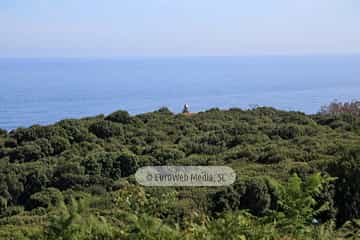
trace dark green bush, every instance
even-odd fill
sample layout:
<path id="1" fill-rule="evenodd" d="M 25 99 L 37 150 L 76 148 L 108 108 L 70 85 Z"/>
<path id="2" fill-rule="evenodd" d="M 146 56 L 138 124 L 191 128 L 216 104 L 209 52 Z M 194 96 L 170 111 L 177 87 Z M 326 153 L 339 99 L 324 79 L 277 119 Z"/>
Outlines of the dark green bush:
<path id="1" fill-rule="evenodd" d="M 4 143 L 4 146 L 7 148 L 15 148 L 17 145 L 17 141 L 15 139 L 9 138 L 11 139 L 6 139 Z"/>
<path id="2" fill-rule="evenodd" d="M 222 212 L 228 210 L 234 211 L 241 209 L 247 209 L 251 210 L 254 214 L 259 215 L 263 214 L 267 210 L 268 210 L 271 204 L 271 194 L 267 184 L 263 179 L 256 179 L 252 179 L 238 182 L 232 186 L 225 189 L 225 190 L 215 193 L 212 198 L 213 205 L 212 210 L 216 212 Z"/>
<path id="3" fill-rule="evenodd" d="M 151 153 L 152 156 L 156 159 L 163 165 L 170 164 L 170 165 L 180 159 L 185 157 L 185 153 L 173 147 L 167 146 L 162 146 L 154 149 Z"/>
<path id="4" fill-rule="evenodd" d="M 54 149 L 51 144 L 49 140 L 45 138 L 41 138 L 34 141 L 39 147 L 40 147 L 41 151 L 42 152 L 44 156 L 49 156 L 53 154 L 54 153 Z"/>
<path id="5" fill-rule="evenodd" d="M 109 121 L 116 122 L 124 124 L 127 124 L 131 122 L 131 117 L 127 111 L 124 111 L 120 110 L 111 114 L 104 119 Z"/>
<path id="6" fill-rule="evenodd" d="M 0 136 L 7 136 L 7 131 L 5 130 L 0 128 Z"/>
<path id="7" fill-rule="evenodd" d="M 28 141 L 33 141 L 39 138 L 45 138 L 49 139 L 55 136 L 60 136 L 65 137 L 66 135 L 65 131 L 61 128 L 56 126 L 45 126 L 35 125 L 28 128 L 19 128 L 10 132 L 10 136 L 14 138 L 20 143 Z"/>
<path id="8" fill-rule="evenodd" d="M 303 127 L 298 125 L 292 124 L 288 124 L 281 126 L 281 125 L 275 130 L 274 134 L 279 136 L 284 139 L 293 139 L 297 137 L 302 136 L 305 134 L 305 131 Z"/>
<path id="9" fill-rule="evenodd" d="M 120 154 L 121 155 L 117 158 L 116 162 L 117 161 L 120 167 L 122 177 L 127 177 L 135 173 L 138 167 L 138 159 L 136 155 L 132 153 L 128 152 L 124 152 Z"/>
<path id="10" fill-rule="evenodd" d="M 90 141 L 92 138 L 87 128 L 78 120 L 73 120 L 69 119 L 67 120 L 63 120 L 58 123 L 58 127 L 59 126 L 64 129 L 68 138 L 71 143 L 73 142 L 77 142 Z"/>
<path id="11" fill-rule="evenodd" d="M 257 162 L 265 164 L 272 164 L 279 163 L 288 159 L 287 153 L 285 152 L 283 147 L 278 146 L 274 145 L 269 145 L 264 148 L 263 152 L 259 157 L 257 161 Z"/>
<path id="12" fill-rule="evenodd" d="M 337 216 L 338 224 L 341 225 L 347 221 L 356 218 L 356 219 L 360 218 L 360 151 L 360 147 L 348 147 L 343 150 L 343 154 L 342 158 L 336 161 L 330 163 L 327 170 L 332 176 L 337 177 L 337 180 L 335 184 L 335 188 L 336 192 L 335 197 L 335 205 L 338 209 Z"/>
<path id="13" fill-rule="evenodd" d="M 30 207 L 31 209 L 39 207 L 47 208 L 50 207 L 56 207 L 60 205 L 64 200 L 62 193 L 58 189 L 54 188 L 48 188 L 40 192 L 38 192 L 30 196 Z"/>
<path id="14" fill-rule="evenodd" d="M 83 165 L 85 169 L 85 173 L 91 175 L 100 175 L 106 177 L 117 179 L 122 176 L 121 175 L 121 170 L 117 159 L 120 155 L 117 153 L 100 152 L 96 152 L 92 154 L 91 154 L 85 158 L 82 162 L 82 167 Z"/>
<path id="15" fill-rule="evenodd" d="M 335 216 L 339 227 L 343 222 L 360 216 L 359 185 L 359 166 L 360 122 L 359 117 L 340 114 L 331 116 L 319 115 L 310 116 L 300 113 L 281 111 L 271 108 L 257 108 L 249 110 L 233 109 L 226 111 L 217 109 L 189 115 L 173 114 L 166 108 L 132 117 L 121 111 L 111 114 L 105 119 L 103 115 L 76 120 L 72 119 L 61 121 L 51 126 L 35 126 L 17 129 L 4 136 L 0 135 L 0 215 L 4 213 L 7 217 L 0 217 L 0 238 L 9 239 L 9 229 L 15 229 L 28 239 L 44 239 L 43 227 L 48 226 L 50 215 L 68 220 L 71 211 L 62 216 L 59 212 L 73 205 L 72 199 L 89 201 L 89 208 L 80 207 L 73 215 L 75 220 L 80 216 L 85 219 L 96 216 L 101 221 L 108 221 L 109 225 L 123 234 L 118 239 L 128 239 L 131 233 L 134 238 L 139 237 L 137 230 L 143 231 L 142 237 L 149 236 L 148 226 L 140 225 L 155 222 L 139 221 L 139 215 L 151 216 L 162 223 L 156 226 L 166 225 L 179 234 L 179 239 L 220 239 L 226 237 L 238 239 L 261 239 L 265 236 L 271 239 L 332 239 L 325 236 L 335 236 L 330 222 Z M 138 167 L 164 164 L 185 165 L 229 165 L 237 172 L 238 181 L 229 187 L 187 188 L 144 188 L 137 185 L 134 175 Z M 312 176 L 313 172 L 326 172 L 338 178 L 335 183 L 324 183 L 326 174 Z M 63 194 L 64 204 L 55 207 L 61 198 L 59 193 Z M 128 228 L 130 222 L 139 225 L 135 228 Z M 20 205 L 25 211 L 12 211 Z M 166 191 L 174 191 L 174 195 L 165 195 Z M 158 238 L 155 230 L 150 237 Z M 34 237 L 34 231 L 43 234 Z M 291 182 L 285 183 L 292 173 Z M 62 226 L 60 230 L 73 229 Z M 69 239 L 76 238 L 70 234 Z"/>
<path id="16" fill-rule="evenodd" d="M 9 155 L 10 157 L 10 161 L 15 162 L 26 162 L 38 160 L 44 156 L 42 152 L 41 147 L 35 143 L 26 143 L 25 145 L 16 147 L 13 151 L 11 151 Z"/>
<path id="17" fill-rule="evenodd" d="M 124 133 L 122 126 L 117 123 L 114 123 L 110 121 L 108 121 L 104 120 L 106 121 L 100 121 L 93 124 L 89 127 L 89 131 L 96 135 L 97 137 L 102 138 L 108 138 L 121 135 Z"/>
<path id="18" fill-rule="evenodd" d="M 59 154 L 61 153 L 67 149 L 71 146 L 69 141 L 66 138 L 58 136 L 56 136 L 52 138 L 51 137 L 50 141 L 52 149 L 54 154 Z"/>

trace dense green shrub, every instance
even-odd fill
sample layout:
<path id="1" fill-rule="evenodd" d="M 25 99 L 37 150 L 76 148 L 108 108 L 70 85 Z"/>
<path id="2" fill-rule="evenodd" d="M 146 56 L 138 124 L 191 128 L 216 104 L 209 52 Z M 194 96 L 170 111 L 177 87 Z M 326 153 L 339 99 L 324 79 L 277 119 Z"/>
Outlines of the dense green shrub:
<path id="1" fill-rule="evenodd" d="M 27 162 L 37 160 L 43 157 L 44 155 L 40 146 L 35 143 L 26 143 L 25 145 L 16 147 L 13 151 L 11 151 L 9 155 L 12 162 Z"/>
<path id="2" fill-rule="evenodd" d="M 128 152 L 124 152 L 120 154 L 120 155 L 116 160 L 119 164 L 121 172 L 121 176 L 124 177 L 130 176 L 130 175 L 135 173 L 138 167 L 138 159 L 136 155 L 132 153 Z"/>
<path id="3" fill-rule="evenodd" d="M 185 157 L 185 153 L 178 149 L 170 146 L 160 146 L 162 147 L 157 147 L 153 150 L 152 150 L 151 154 L 159 163 L 163 165 L 167 164 L 170 165 L 176 162 L 176 160 L 178 160 Z"/>
<path id="4" fill-rule="evenodd" d="M 52 138 L 51 137 L 50 141 L 52 149 L 54 154 L 59 154 L 61 153 L 70 147 L 70 142 L 66 138 L 58 136 L 56 136 Z"/>
<path id="5" fill-rule="evenodd" d="M 257 161 L 260 163 L 266 164 L 270 164 L 279 163 L 286 160 L 288 158 L 287 154 L 282 147 L 279 147 L 275 145 L 269 145 L 265 147 L 263 152 L 259 157 Z"/>
<path id="6" fill-rule="evenodd" d="M 80 164 L 79 162 L 62 162 L 55 166 L 51 185 L 61 190 L 65 190 L 80 183 L 80 185 L 85 181 L 80 180 L 87 177 L 83 175 L 85 171 L 84 169 Z M 79 181 L 76 180 L 78 179 Z"/>
<path id="7" fill-rule="evenodd" d="M 309 116 L 301 113 L 282 111 L 264 107 L 249 110 L 233 109 L 226 111 L 215 109 L 189 115 L 175 114 L 164 108 L 152 112 L 131 117 L 123 111 L 112 113 L 106 119 L 103 115 L 76 120 L 68 119 L 49 126 L 33 126 L 29 128 L 20 128 L 0 136 L 0 239 L 60 239 L 65 236 L 70 239 L 103 239 L 159 239 L 158 232 L 146 224 L 153 224 L 164 233 L 163 239 L 216 239 L 274 239 L 333 239 L 336 235 L 331 221 L 336 219 L 338 226 L 347 221 L 351 228 L 359 216 L 359 170 L 360 118 L 349 114 Z M 139 166 L 164 165 L 229 165 L 236 171 L 238 180 L 234 185 L 220 188 L 144 188 L 137 185 L 133 175 Z M 72 206 L 72 198 L 77 201 L 88 199 L 91 203 L 85 212 Z M 333 183 L 328 181 L 326 175 L 312 175 L 319 171 L 339 178 Z M 99 233 L 93 223 L 109 230 L 108 235 Z M 74 218 L 69 218 L 69 209 L 75 213 Z M 79 226 L 80 221 L 87 223 L 85 227 Z"/>
<path id="8" fill-rule="evenodd" d="M 255 147 L 251 145 L 239 145 L 235 147 L 230 149 L 225 153 L 226 155 L 225 160 L 227 161 L 236 160 L 255 161 L 259 158 L 259 150 Z"/>
<path id="9" fill-rule="evenodd" d="M 7 148 L 15 148 L 17 146 L 17 142 L 16 140 L 11 138 L 12 139 L 6 139 L 4 143 L 4 146 Z"/>
<path id="10" fill-rule="evenodd" d="M 336 186 L 335 205 L 338 209 L 337 216 L 338 224 L 342 224 L 345 222 L 354 218 L 360 218 L 360 151 L 360 147 L 355 147 L 353 148 L 347 148 L 343 150 L 343 157 L 336 161 L 330 163 L 327 170 L 332 176 L 337 177 Z"/>
<path id="11" fill-rule="evenodd" d="M 7 207 L 5 211 L 3 211 L 1 215 L 4 217 L 8 217 L 18 215 L 23 213 L 24 211 L 24 207 L 22 206 L 10 206 L 12 207 Z"/>
<path id="12" fill-rule="evenodd" d="M 54 153 L 54 149 L 49 140 L 45 138 L 40 138 L 35 141 L 34 142 L 40 147 L 41 151 L 42 152 L 44 156 L 49 156 L 53 154 Z M 58 148 L 58 146 L 54 146 L 56 147 Z M 52 142 L 54 142 L 53 140 Z M 58 150 L 60 149 L 56 149 Z"/>
<path id="13" fill-rule="evenodd" d="M 64 120 L 60 121 L 57 125 L 64 129 L 66 134 L 68 138 L 71 143 L 76 142 L 90 141 L 92 138 L 87 128 L 81 124 L 81 121 L 68 119 L 69 120 Z"/>
<path id="14" fill-rule="evenodd" d="M 292 139 L 297 137 L 302 136 L 305 134 L 305 131 L 303 127 L 299 125 L 291 124 L 287 124 L 285 125 L 281 125 L 277 126 L 276 131 L 275 129 L 274 135 L 280 136 L 281 138 L 286 139 Z"/>
<path id="15" fill-rule="evenodd" d="M 241 207 L 244 209 L 250 209 L 255 215 L 259 215 L 264 213 L 270 207 L 271 201 L 271 195 L 270 195 L 268 187 L 265 181 L 261 179 L 253 179 L 246 182 L 246 190 L 240 201 L 241 201 Z"/>
<path id="16" fill-rule="evenodd" d="M 65 136 L 65 134 L 64 130 L 56 126 L 45 126 L 35 125 L 29 128 L 19 128 L 10 132 L 10 136 L 14 138 L 20 143 L 28 141 L 33 141 L 39 138 L 45 138 L 49 139 L 55 136 Z"/>
<path id="17" fill-rule="evenodd" d="M 259 215 L 263 214 L 270 207 L 271 201 L 271 196 L 270 191 L 266 182 L 264 179 L 250 179 L 252 180 L 241 181 L 237 183 L 233 186 L 227 188 L 223 191 L 218 192 L 213 195 L 213 200 L 214 206 L 212 207 L 214 212 L 222 212 L 228 210 L 250 209 L 254 214 Z"/>
<path id="18" fill-rule="evenodd" d="M 7 131 L 5 130 L 0 128 L 0 136 L 7 136 Z"/>
<path id="19" fill-rule="evenodd" d="M 258 133 L 256 134 L 250 134 L 236 135 L 232 143 L 233 146 L 240 144 L 258 144 L 258 143 L 262 144 L 266 144 L 270 140 L 268 136 L 264 134 Z"/>
<path id="20" fill-rule="evenodd" d="M 120 154 L 118 153 L 99 152 L 95 152 L 95 153 L 89 155 L 83 160 L 81 164 L 85 169 L 85 173 L 91 175 L 100 175 L 105 177 L 109 177 L 115 179 L 117 179 L 121 177 L 121 169 L 119 164 L 117 160 Z"/>
<path id="21" fill-rule="evenodd" d="M 97 137 L 102 138 L 107 138 L 121 135 L 123 134 L 123 130 L 122 126 L 117 124 L 110 121 L 100 121 L 93 124 L 89 127 L 89 131 L 96 135 Z"/>
<path id="22" fill-rule="evenodd" d="M 124 111 L 120 110 L 111 114 L 104 119 L 109 121 L 116 122 L 124 124 L 127 124 L 131 122 L 131 117 L 127 111 Z"/>
<path id="23" fill-rule="evenodd" d="M 30 196 L 30 208 L 34 208 L 41 207 L 45 208 L 52 207 L 56 207 L 60 205 L 64 200 L 62 193 L 58 189 L 54 188 L 48 188 L 40 192 L 38 192 Z"/>

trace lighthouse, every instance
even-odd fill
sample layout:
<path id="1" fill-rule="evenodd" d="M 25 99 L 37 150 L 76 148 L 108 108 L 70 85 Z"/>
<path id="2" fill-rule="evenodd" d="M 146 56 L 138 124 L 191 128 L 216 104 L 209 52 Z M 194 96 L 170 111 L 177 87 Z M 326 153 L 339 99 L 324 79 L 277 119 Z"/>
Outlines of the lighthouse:
<path id="1" fill-rule="evenodd" d="M 187 104 L 185 104 L 183 108 L 183 109 L 182 113 L 186 114 L 190 113 L 189 109 L 189 105 Z"/>

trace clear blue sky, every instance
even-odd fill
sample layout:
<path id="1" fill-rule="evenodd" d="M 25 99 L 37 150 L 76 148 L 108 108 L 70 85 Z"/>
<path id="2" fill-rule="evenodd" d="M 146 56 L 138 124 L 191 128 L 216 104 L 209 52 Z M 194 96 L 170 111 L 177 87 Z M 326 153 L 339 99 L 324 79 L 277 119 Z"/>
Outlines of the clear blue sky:
<path id="1" fill-rule="evenodd" d="M 0 0 L 0 57 L 85 57 L 96 56 L 101 57 L 134 56 L 242 55 L 283 54 L 347 54 L 360 53 L 360 0 L 192 0 L 24 0 Z"/>

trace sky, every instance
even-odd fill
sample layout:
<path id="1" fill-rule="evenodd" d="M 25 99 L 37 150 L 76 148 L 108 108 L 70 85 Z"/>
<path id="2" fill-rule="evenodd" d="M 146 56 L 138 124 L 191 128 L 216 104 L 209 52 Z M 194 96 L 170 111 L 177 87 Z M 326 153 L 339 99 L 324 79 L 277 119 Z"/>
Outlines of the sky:
<path id="1" fill-rule="evenodd" d="M 134 56 L 226 56 L 279 54 L 292 55 L 315 54 L 360 54 L 360 1 L 356 0 L 200 0 L 47 0 L 0 0 L 0 57 L 111 57 Z"/>

